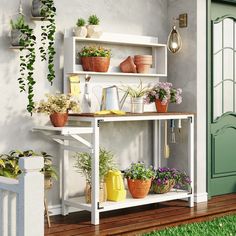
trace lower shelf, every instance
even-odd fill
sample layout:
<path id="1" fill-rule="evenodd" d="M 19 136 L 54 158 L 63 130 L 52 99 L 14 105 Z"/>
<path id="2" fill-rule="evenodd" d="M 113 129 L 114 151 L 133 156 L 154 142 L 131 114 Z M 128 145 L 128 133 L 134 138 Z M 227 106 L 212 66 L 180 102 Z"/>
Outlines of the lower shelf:
<path id="1" fill-rule="evenodd" d="M 187 191 L 181 190 L 177 190 L 173 189 L 173 190 L 167 193 L 163 194 L 150 194 L 146 197 L 141 199 L 135 199 L 128 195 L 125 201 L 119 202 L 105 201 L 107 202 L 101 203 L 100 202 L 100 207 L 99 212 L 103 212 L 113 210 L 143 205 L 161 202 L 179 199 L 189 198 L 193 195 Z M 65 200 L 65 205 L 70 206 L 89 211 L 92 209 L 91 204 L 87 204 L 86 205 L 84 196 L 82 197 L 70 198 L 69 200 Z"/>

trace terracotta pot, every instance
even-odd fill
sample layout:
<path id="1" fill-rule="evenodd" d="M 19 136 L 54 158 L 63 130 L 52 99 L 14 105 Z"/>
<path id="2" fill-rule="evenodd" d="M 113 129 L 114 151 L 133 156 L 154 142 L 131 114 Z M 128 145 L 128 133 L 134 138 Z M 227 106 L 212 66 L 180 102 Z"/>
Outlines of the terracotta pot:
<path id="1" fill-rule="evenodd" d="M 169 192 L 174 186 L 175 184 L 175 180 L 173 179 L 169 179 L 171 180 L 168 180 L 166 184 L 157 185 L 159 184 L 155 183 L 155 179 L 152 183 L 151 190 L 153 193 L 162 194 Z"/>
<path id="2" fill-rule="evenodd" d="M 138 59 L 134 60 L 134 62 L 136 65 L 141 64 L 153 65 L 152 64 L 152 59 Z"/>
<path id="3" fill-rule="evenodd" d="M 85 71 L 103 72 L 107 72 L 109 68 L 110 62 L 110 58 L 108 57 L 81 57 L 81 61 L 84 72 Z"/>
<path id="4" fill-rule="evenodd" d="M 100 183 L 99 196 L 99 202 L 103 202 L 107 201 L 107 192 L 106 183 Z M 91 191 L 92 193 L 91 185 L 88 183 L 86 183 L 86 186 L 84 191 L 85 195 L 85 200 L 87 204 L 91 203 Z"/>
<path id="5" fill-rule="evenodd" d="M 164 105 L 162 104 L 160 99 L 156 99 L 155 102 L 157 112 L 162 113 L 166 113 L 168 109 L 168 102 Z"/>
<path id="6" fill-rule="evenodd" d="M 135 65 L 131 56 L 127 57 L 121 64 L 120 62 L 120 70 L 125 73 L 137 73 L 136 69 L 136 65 Z"/>
<path id="7" fill-rule="evenodd" d="M 139 73 L 148 74 L 150 71 L 150 65 L 142 64 L 138 64 L 137 67 L 137 72 Z"/>
<path id="8" fill-rule="evenodd" d="M 151 179 L 149 180 L 141 180 L 127 179 L 128 184 L 128 188 L 133 198 L 142 198 L 146 197 L 149 192 L 151 185 Z"/>
<path id="9" fill-rule="evenodd" d="M 68 119 L 68 113 L 54 113 L 50 115 L 50 120 L 54 127 L 64 127 Z"/>

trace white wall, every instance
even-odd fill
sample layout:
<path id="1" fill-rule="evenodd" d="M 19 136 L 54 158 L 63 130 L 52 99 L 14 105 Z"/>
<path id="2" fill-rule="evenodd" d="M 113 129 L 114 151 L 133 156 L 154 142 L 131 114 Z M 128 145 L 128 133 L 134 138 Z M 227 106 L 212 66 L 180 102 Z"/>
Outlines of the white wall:
<path id="1" fill-rule="evenodd" d="M 62 33 L 65 28 L 73 27 L 78 17 L 83 17 L 87 19 L 90 14 L 97 14 L 101 19 L 101 25 L 105 31 L 110 32 L 135 34 L 140 35 L 159 36 L 159 43 L 165 43 L 167 39 L 167 35 L 170 29 L 168 23 L 172 16 L 177 16 L 177 13 L 188 12 L 190 19 L 189 27 L 182 32 L 184 41 L 184 45 L 182 53 L 173 57 L 169 55 L 169 78 L 175 85 L 184 89 L 186 98 L 183 103 L 177 108 L 182 111 L 198 111 L 196 100 L 197 95 L 196 81 L 198 75 L 197 71 L 196 20 L 196 0 L 170 0 L 168 5 L 166 0 L 147 0 L 149 1 L 137 0 L 133 1 L 121 0 L 114 1 L 110 0 L 72 0 L 68 1 L 64 0 L 55 0 L 57 11 L 56 23 L 57 27 L 56 45 L 57 53 L 55 62 L 56 64 L 56 77 L 52 88 L 46 80 L 46 66 L 38 60 L 35 69 L 35 77 L 37 81 L 35 92 L 35 100 L 41 99 L 46 92 L 62 91 L 63 46 L 63 37 Z M 55 164 L 58 165 L 59 153 L 59 149 L 58 145 L 38 134 L 31 132 L 32 127 L 36 125 L 45 124 L 49 119 L 42 115 L 34 115 L 32 117 L 24 111 L 27 103 L 25 94 L 20 94 L 18 89 L 17 78 L 19 67 L 19 52 L 16 50 L 10 50 L 8 37 L 10 16 L 14 14 L 18 8 L 18 1 L 1 0 L 2 6 L 0 13 L 2 25 L 0 33 L 0 73 L 1 77 L 0 88 L 1 99 L 0 108 L 0 141 L 0 153 L 5 153 L 13 149 L 34 149 L 38 151 L 43 150 L 53 155 Z M 120 157 L 120 162 L 123 168 L 132 160 L 145 159 L 150 163 L 152 152 L 150 142 L 152 135 L 152 126 L 148 122 L 138 123 L 106 124 L 101 134 L 101 139 L 104 146 L 112 150 L 116 155 Z M 74 195 L 83 190 L 81 182 L 83 177 L 71 171 L 71 179 L 78 181 L 71 181 L 71 194 Z M 23 1 L 24 12 L 28 17 L 28 21 L 35 29 L 38 36 L 41 22 L 34 22 L 30 21 L 30 0 Z M 60 203 L 59 198 L 59 182 L 57 182 L 53 190 L 49 192 L 49 205 L 56 205 Z M 197 185 L 204 187 L 204 178 L 203 177 Z M 143 150 L 139 149 L 140 145 L 144 146 Z M 206 168 L 202 164 L 199 168 Z M 186 73 L 186 68 L 189 68 L 188 73 Z M 204 147 L 203 142 L 200 148 Z M 202 161 L 205 161 L 203 154 Z M 70 167 L 73 169 L 73 162 Z M 112 134 L 112 139 L 108 138 Z M 135 153 L 135 158 L 131 154 Z M 169 12 L 167 15 L 167 8 Z"/>

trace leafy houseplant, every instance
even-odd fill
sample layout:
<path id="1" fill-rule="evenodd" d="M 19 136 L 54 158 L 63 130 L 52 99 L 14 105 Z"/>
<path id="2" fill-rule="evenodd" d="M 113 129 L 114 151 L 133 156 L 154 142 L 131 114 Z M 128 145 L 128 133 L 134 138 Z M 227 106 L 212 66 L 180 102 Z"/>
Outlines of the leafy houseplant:
<path id="1" fill-rule="evenodd" d="M 170 191 L 170 189 L 174 187 L 178 189 L 189 189 L 191 181 L 189 177 L 185 172 L 181 172 L 181 171 L 174 168 L 169 168 L 166 167 L 162 168 L 158 168 L 155 172 L 155 178 L 154 178 L 152 183 L 151 190 L 155 193 L 165 193 L 169 191 Z"/>
<path id="2" fill-rule="evenodd" d="M 106 191 L 106 187 L 104 183 L 104 179 L 107 174 L 109 171 L 115 168 L 114 157 L 114 155 L 109 151 L 103 148 L 100 148 L 99 153 L 99 170 L 100 190 L 100 201 L 106 201 L 107 195 Z M 76 161 L 74 167 L 79 170 L 77 171 L 80 173 L 84 175 L 86 179 L 86 187 L 85 192 L 86 202 L 89 203 L 91 202 L 91 192 L 92 172 L 92 158 L 91 154 L 87 153 L 83 152 L 85 153 L 76 153 L 75 158 Z"/>
<path id="3" fill-rule="evenodd" d="M 45 179 L 45 189 L 47 189 L 51 188 L 53 179 L 57 180 L 57 178 L 58 178 L 56 169 L 53 167 L 52 162 L 51 155 L 50 155 L 45 152 L 36 153 L 35 151 L 31 150 L 22 151 L 18 150 L 14 150 L 9 152 L 9 154 L 4 154 L 0 155 L 0 176 L 2 176 L 10 178 L 17 178 L 21 173 L 21 171 L 19 167 L 19 161 L 20 157 L 27 157 L 40 156 L 44 157 L 44 166 L 40 172 L 44 173 Z"/>
<path id="4" fill-rule="evenodd" d="M 123 175 L 127 178 L 128 186 L 129 190 L 133 198 L 142 198 L 146 197 L 150 189 L 151 185 L 152 178 L 154 177 L 154 172 L 152 167 L 146 167 L 144 163 L 143 162 L 140 162 L 136 163 L 132 163 L 130 168 L 126 170 L 125 171 L 125 175 Z"/>
<path id="5" fill-rule="evenodd" d="M 20 62 L 20 75 L 18 79 L 19 86 L 20 90 L 20 92 L 24 92 L 23 91 L 27 93 L 28 101 L 27 110 L 32 114 L 33 108 L 34 110 L 34 105 L 35 105 L 33 100 L 34 94 L 34 85 L 36 82 L 33 77 L 34 73 L 34 65 L 36 56 L 35 54 L 35 50 L 36 38 L 33 33 L 33 29 L 32 29 L 25 23 L 24 16 L 20 15 L 17 19 L 16 21 L 11 20 L 10 25 L 11 23 L 12 32 L 11 30 L 12 44 L 14 46 L 21 46 L 20 51 L 21 49 Z"/>
<path id="6" fill-rule="evenodd" d="M 43 21 L 48 21 L 48 25 L 41 25 L 41 29 L 42 31 L 41 36 L 41 40 L 42 46 L 39 47 L 40 52 L 42 61 L 48 61 L 48 73 L 47 78 L 51 85 L 55 77 L 54 58 L 54 57 L 56 53 L 54 43 L 55 45 L 55 38 L 56 26 L 55 22 L 56 10 L 54 3 L 54 0 L 33 0 L 32 5 L 32 15 L 35 17 L 41 17 L 42 22 Z"/>
<path id="7" fill-rule="evenodd" d="M 150 103 L 155 102 L 156 106 L 158 112 L 165 112 L 167 111 L 168 103 L 174 103 L 179 104 L 182 102 L 182 98 L 181 93 L 182 95 L 182 89 L 178 88 L 178 89 L 173 88 L 173 87 L 172 83 L 164 82 L 159 82 L 158 84 L 151 89 L 149 91 L 145 99 L 146 101 L 146 103 Z"/>
<path id="8" fill-rule="evenodd" d="M 95 15 L 90 15 L 88 19 L 88 21 L 89 25 L 87 26 L 88 34 L 87 36 L 90 38 L 99 38 L 102 34 L 102 32 L 99 25 L 100 19 Z"/>
<path id="9" fill-rule="evenodd" d="M 81 59 L 82 65 L 84 71 L 107 72 L 110 64 L 111 50 L 109 49 L 104 48 L 100 46 L 86 46 L 82 48 L 82 50 L 77 54 L 79 55 Z"/>
<path id="10" fill-rule="evenodd" d="M 46 94 L 47 100 L 41 100 L 35 109 L 35 112 L 40 113 L 45 113 L 49 115 L 52 123 L 55 127 L 63 127 L 66 123 L 68 119 L 68 111 L 70 110 L 74 112 L 79 112 L 79 103 L 73 100 L 70 94 L 56 94 L 54 95 Z"/>
<path id="11" fill-rule="evenodd" d="M 75 36 L 85 38 L 87 35 L 87 29 L 85 25 L 86 22 L 85 21 L 83 18 L 78 18 L 76 25 L 77 27 L 74 28 L 74 32 Z"/>

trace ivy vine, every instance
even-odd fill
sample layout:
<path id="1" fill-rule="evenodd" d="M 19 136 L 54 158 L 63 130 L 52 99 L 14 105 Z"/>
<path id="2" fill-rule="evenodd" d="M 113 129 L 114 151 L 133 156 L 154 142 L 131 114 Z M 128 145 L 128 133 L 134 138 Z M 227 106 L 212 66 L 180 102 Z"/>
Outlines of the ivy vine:
<path id="1" fill-rule="evenodd" d="M 34 65 L 36 56 L 35 54 L 35 50 L 36 38 L 33 33 L 33 29 L 28 26 L 27 24 L 23 24 L 21 30 L 20 28 L 21 34 L 27 36 L 23 39 L 20 39 L 20 44 L 21 48 L 20 49 L 21 53 L 20 58 L 20 76 L 18 79 L 19 84 L 20 92 L 26 92 L 27 94 L 28 100 L 27 111 L 31 113 L 31 116 L 35 105 L 33 98 L 34 96 L 34 85 L 36 82 L 33 75 L 34 75 Z"/>
<path id="2" fill-rule="evenodd" d="M 50 22 L 46 25 L 42 25 L 41 28 L 42 31 L 41 36 L 41 41 L 42 45 L 39 49 L 41 57 L 41 61 L 48 61 L 48 69 L 47 80 L 52 84 L 55 77 L 54 58 L 54 57 L 56 53 L 54 45 L 55 41 L 55 37 L 56 27 L 55 23 L 56 9 L 54 4 L 54 0 L 42 0 L 40 1 L 44 4 L 41 10 L 42 21 L 48 20 L 46 21 Z"/>

